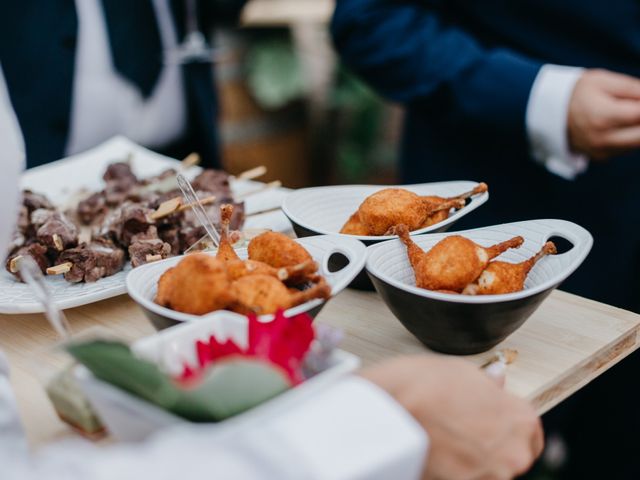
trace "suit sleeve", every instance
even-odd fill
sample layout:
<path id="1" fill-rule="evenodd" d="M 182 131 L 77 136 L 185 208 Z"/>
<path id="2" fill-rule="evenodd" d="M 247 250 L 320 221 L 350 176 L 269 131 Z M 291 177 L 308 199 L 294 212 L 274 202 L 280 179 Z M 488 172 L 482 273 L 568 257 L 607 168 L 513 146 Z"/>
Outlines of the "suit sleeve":
<path id="1" fill-rule="evenodd" d="M 437 101 L 456 122 L 479 125 L 504 132 L 513 131 L 515 125 L 524 136 L 526 108 L 530 90 L 542 63 L 506 48 L 491 48 L 483 46 L 480 41 L 454 21 L 448 20 L 453 14 L 444 15 L 442 6 L 445 2 L 434 0 L 338 0 L 332 24 L 334 42 L 344 62 L 384 96 L 394 101 L 410 105 Z"/>

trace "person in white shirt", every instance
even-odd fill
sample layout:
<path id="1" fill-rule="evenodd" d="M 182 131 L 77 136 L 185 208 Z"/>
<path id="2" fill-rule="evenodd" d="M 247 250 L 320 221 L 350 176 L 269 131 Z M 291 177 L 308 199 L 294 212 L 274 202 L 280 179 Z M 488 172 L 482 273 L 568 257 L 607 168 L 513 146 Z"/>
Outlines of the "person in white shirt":
<path id="1" fill-rule="evenodd" d="M 164 431 L 145 443 L 99 447 L 80 440 L 62 442 L 30 452 L 21 426 L 8 376 L 8 362 L 0 351 L 0 479 L 5 480 L 138 480 L 151 477 L 155 480 L 196 479 L 318 479 L 337 480 L 360 479 L 395 479 L 506 480 L 525 472 L 543 449 L 543 436 L 539 419 L 527 402 L 503 391 L 495 381 L 468 362 L 435 355 L 401 358 L 384 362 L 334 384 L 316 396 L 265 422 L 222 434 L 203 425 Z M 3 167 L 0 185 L 0 252 L 5 250 L 17 215 L 19 175 L 24 163 L 24 146 L 15 116 L 11 114 L 7 96 L 0 93 L 0 163 Z"/>

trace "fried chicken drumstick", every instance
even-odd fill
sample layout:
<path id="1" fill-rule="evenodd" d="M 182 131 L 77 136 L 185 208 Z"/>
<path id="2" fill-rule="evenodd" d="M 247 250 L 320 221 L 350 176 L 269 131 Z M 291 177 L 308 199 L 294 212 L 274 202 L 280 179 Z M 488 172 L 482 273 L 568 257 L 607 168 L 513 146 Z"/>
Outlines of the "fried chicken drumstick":
<path id="1" fill-rule="evenodd" d="M 435 196 L 422 196 L 402 188 L 386 188 L 375 193 L 366 198 L 355 213 L 348 220 L 339 233 L 373 236 L 386 235 L 392 227 L 402 224 L 406 225 L 411 231 L 435 224 L 448 218 L 451 210 L 463 208 L 466 203 L 466 199 L 474 195 L 486 192 L 488 188 L 485 183 L 480 183 L 473 190 L 454 197 L 446 198 Z"/>
<path id="2" fill-rule="evenodd" d="M 232 279 L 232 274 L 228 267 L 237 261 L 225 262 L 208 254 L 193 254 L 185 257 L 179 264 L 165 272 L 160 278 L 155 300 L 158 304 L 177 311 L 197 315 L 202 315 L 216 310 L 227 309 L 245 314 L 252 312 L 260 314 L 274 313 L 279 309 L 288 309 L 315 298 L 329 298 L 331 289 L 324 279 L 319 278 L 316 284 L 305 290 L 289 289 L 275 276 L 255 272 Z"/>
<path id="3" fill-rule="evenodd" d="M 483 247 L 464 237 L 457 235 L 448 236 L 439 242 L 427 252 L 423 251 L 411 238 L 407 226 L 401 225 L 393 228 L 393 233 L 398 235 L 407 248 L 409 260 L 415 273 L 416 283 L 418 287 L 430 290 L 456 292 L 461 292 L 468 285 L 474 282 L 483 272 L 491 260 L 510 248 L 519 248 L 525 240 L 519 236 L 489 247 Z"/>
<path id="4" fill-rule="evenodd" d="M 462 294 L 476 295 L 503 294 L 517 292 L 523 290 L 525 281 L 529 273 L 536 263 L 546 255 L 553 255 L 558 252 L 554 243 L 550 241 L 545 243 L 541 250 L 534 256 L 520 263 L 515 264 L 501 261 L 495 261 L 491 262 L 474 283 L 470 284 L 463 290 Z"/>

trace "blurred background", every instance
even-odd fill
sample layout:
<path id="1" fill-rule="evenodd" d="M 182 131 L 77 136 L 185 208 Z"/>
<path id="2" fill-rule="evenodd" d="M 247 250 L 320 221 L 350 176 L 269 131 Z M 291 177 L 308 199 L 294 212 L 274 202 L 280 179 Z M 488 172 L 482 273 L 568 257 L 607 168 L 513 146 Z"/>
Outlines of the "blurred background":
<path id="1" fill-rule="evenodd" d="M 328 26 L 335 2 L 331 0 L 251 0 L 244 9 L 240 28 L 215 31 L 213 43 L 217 51 L 216 74 L 221 107 L 220 130 L 223 143 L 223 164 L 233 174 L 261 163 L 269 168 L 269 180 L 280 179 L 286 187 L 347 183 L 374 183 L 387 184 L 396 182 L 396 161 L 402 116 L 400 108 L 384 101 L 341 66 L 331 45 Z"/>

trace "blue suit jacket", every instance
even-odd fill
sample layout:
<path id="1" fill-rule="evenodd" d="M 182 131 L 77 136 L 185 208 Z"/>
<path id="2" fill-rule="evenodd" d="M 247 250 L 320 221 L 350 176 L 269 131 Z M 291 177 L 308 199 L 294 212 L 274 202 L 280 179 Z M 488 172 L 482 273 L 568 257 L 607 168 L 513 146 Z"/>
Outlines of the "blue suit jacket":
<path id="1" fill-rule="evenodd" d="M 77 17 L 73 0 L 22 0 L 18 2 L 4 2 L 0 19 L 0 59 L 12 104 L 17 116 L 26 143 L 27 163 L 30 167 L 53 161 L 64 156 L 69 133 L 77 32 Z M 213 86 L 212 70 L 210 64 L 191 64 L 183 66 L 183 73 L 187 111 L 186 137 L 163 152 L 177 157 L 195 151 L 200 153 L 206 165 L 219 166 L 217 132 L 215 126 L 217 102 Z M 230 22 L 236 18 L 246 0 L 206 0 L 199 4 L 202 31 L 209 32 L 213 23 Z M 178 34 L 182 35 L 184 4 L 183 0 L 171 0 Z M 130 42 L 135 47 L 135 37 Z"/>
<path id="2" fill-rule="evenodd" d="M 485 225 L 532 218 L 564 218 L 581 224 L 592 231 L 597 242 L 588 261 L 565 286 L 572 291 L 624 307 L 639 309 L 640 271 L 640 217 L 635 184 L 640 175 L 640 155 L 631 154 L 603 165 L 591 164 L 588 173 L 572 183 L 553 176 L 531 159 L 524 120 L 530 90 L 541 65 L 547 63 L 606 68 L 640 77 L 640 2 L 629 0 L 599 2 L 536 0 L 338 0 L 332 27 L 335 43 L 345 62 L 384 96 L 406 106 L 407 114 L 401 157 L 402 180 L 410 182 L 468 179 L 484 180 L 490 185 L 491 201 L 460 226 Z M 612 261 L 610 253 L 613 244 L 621 260 Z M 605 272 L 610 281 L 593 281 Z"/>

